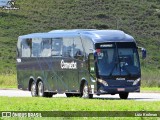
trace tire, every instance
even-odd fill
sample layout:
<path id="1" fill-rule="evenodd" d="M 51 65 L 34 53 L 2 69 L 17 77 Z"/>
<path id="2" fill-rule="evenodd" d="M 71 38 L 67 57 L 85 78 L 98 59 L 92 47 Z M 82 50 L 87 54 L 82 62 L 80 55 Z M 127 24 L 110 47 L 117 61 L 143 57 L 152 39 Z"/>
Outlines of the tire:
<path id="1" fill-rule="evenodd" d="M 123 99 L 127 99 L 129 94 L 128 92 L 126 93 L 119 93 L 120 98 Z"/>
<path id="2" fill-rule="evenodd" d="M 87 82 L 85 82 L 83 86 L 82 94 L 82 98 L 93 98 L 93 94 L 89 94 L 89 88 Z"/>
<path id="3" fill-rule="evenodd" d="M 41 81 L 39 82 L 38 83 L 38 96 L 40 97 L 44 97 L 45 96 L 44 89 L 44 85 L 42 81 Z"/>
<path id="4" fill-rule="evenodd" d="M 48 92 L 44 92 L 44 85 L 42 81 L 41 80 L 38 84 L 38 96 L 41 97 L 47 97 L 51 98 L 52 97 L 54 93 Z"/>
<path id="5" fill-rule="evenodd" d="M 31 93 L 32 97 L 37 97 L 38 93 L 37 95 L 37 90 L 36 83 L 33 81 L 31 85 Z"/>

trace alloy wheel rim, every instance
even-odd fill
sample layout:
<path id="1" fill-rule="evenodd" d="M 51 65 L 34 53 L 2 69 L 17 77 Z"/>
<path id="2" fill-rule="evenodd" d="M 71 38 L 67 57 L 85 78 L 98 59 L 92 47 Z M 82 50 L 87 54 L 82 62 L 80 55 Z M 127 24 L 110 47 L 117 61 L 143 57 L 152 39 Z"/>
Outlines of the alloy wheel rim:
<path id="1" fill-rule="evenodd" d="M 85 85 L 83 91 L 83 97 L 88 97 L 88 89 L 87 85 Z"/>
<path id="2" fill-rule="evenodd" d="M 41 82 L 40 82 L 38 86 L 38 90 L 39 96 L 42 96 L 43 94 L 43 86 Z"/>
<path id="3" fill-rule="evenodd" d="M 35 88 L 35 84 L 33 83 L 31 88 L 31 92 L 32 96 L 35 96 L 36 90 Z"/>

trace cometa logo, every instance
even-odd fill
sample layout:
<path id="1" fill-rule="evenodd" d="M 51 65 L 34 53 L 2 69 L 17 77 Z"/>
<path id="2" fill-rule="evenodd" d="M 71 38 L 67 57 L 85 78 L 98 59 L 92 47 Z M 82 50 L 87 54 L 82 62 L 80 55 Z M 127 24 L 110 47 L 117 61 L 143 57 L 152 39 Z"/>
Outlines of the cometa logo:
<path id="1" fill-rule="evenodd" d="M 71 62 L 64 62 L 64 60 L 61 60 L 61 68 L 64 69 L 77 69 L 77 63 L 73 61 Z"/>

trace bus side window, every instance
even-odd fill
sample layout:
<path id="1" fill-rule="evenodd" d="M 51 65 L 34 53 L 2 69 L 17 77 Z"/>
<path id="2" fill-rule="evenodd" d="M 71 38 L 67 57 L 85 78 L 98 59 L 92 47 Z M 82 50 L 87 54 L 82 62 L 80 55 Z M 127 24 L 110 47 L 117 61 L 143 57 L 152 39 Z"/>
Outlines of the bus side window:
<path id="1" fill-rule="evenodd" d="M 86 57 L 89 57 L 87 56 L 91 53 L 93 53 L 94 47 L 94 45 L 91 39 L 84 37 L 82 37 L 82 43 L 84 47 Z"/>
<path id="2" fill-rule="evenodd" d="M 63 43 L 63 39 L 61 38 L 53 38 L 52 41 L 52 48 L 51 55 L 54 56 L 62 56 L 62 51 Z"/>
<path id="3" fill-rule="evenodd" d="M 82 60 L 84 56 L 84 52 L 82 43 L 80 38 L 79 37 L 75 37 L 77 38 L 74 38 L 74 44 L 73 48 L 74 58 L 79 59 L 81 59 Z"/>
<path id="4" fill-rule="evenodd" d="M 45 38 L 42 40 L 42 45 L 41 49 L 42 53 L 41 51 L 41 57 L 50 57 L 51 55 L 51 39 Z"/>
<path id="5" fill-rule="evenodd" d="M 42 38 L 35 38 L 33 39 L 32 40 L 32 57 L 40 57 L 41 55 L 41 46 Z"/>
<path id="6" fill-rule="evenodd" d="M 73 38 L 64 38 L 63 41 L 63 54 L 61 54 L 65 57 L 73 57 Z"/>
<path id="7" fill-rule="evenodd" d="M 22 57 L 30 57 L 31 55 L 31 48 L 32 40 L 30 39 L 27 39 L 23 40 L 23 41 L 21 45 L 22 53 Z"/>

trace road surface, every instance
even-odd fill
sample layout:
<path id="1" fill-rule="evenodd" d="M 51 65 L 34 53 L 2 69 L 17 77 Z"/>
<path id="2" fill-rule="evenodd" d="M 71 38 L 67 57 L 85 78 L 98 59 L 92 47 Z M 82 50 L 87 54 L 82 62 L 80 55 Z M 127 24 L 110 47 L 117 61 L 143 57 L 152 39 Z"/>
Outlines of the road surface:
<path id="1" fill-rule="evenodd" d="M 128 99 L 129 100 L 144 101 L 160 101 L 160 93 L 130 93 Z M 7 90 L 7 89 L 4 90 L 0 89 L 0 96 L 16 97 L 31 97 L 31 93 L 29 91 L 25 91 L 14 89 L 13 90 L 11 89 Z M 117 99 L 117 100 L 120 99 L 118 94 L 114 95 L 103 95 L 99 96 L 95 95 L 93 96 L 96 100 L 96 98 L 105 99 L 107 100 L 108 98 L 108 100 Z M 56 94 L 58 95 L 53 95 L 53 97 L 66 97 L 66 95 L 64 94 Z"/>

